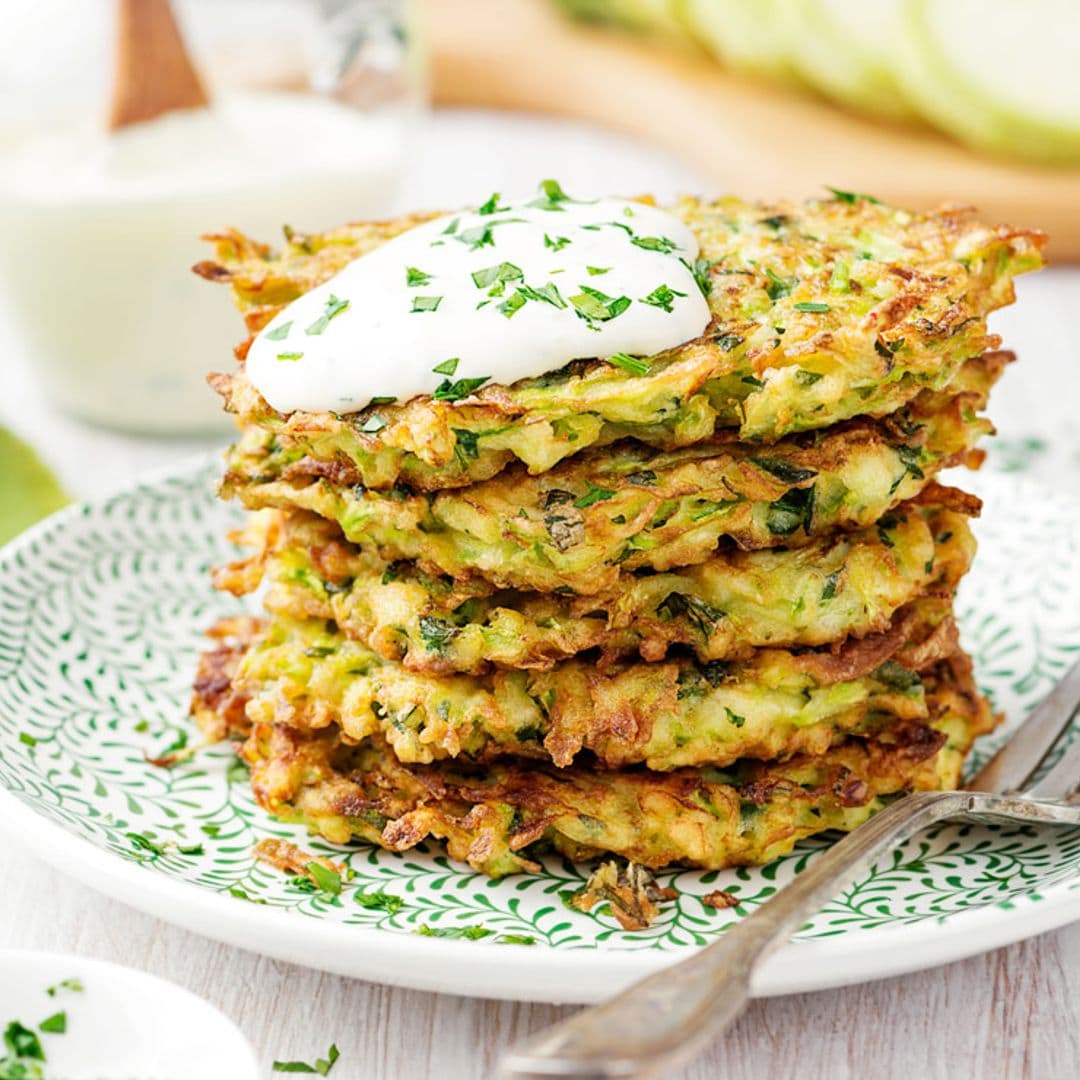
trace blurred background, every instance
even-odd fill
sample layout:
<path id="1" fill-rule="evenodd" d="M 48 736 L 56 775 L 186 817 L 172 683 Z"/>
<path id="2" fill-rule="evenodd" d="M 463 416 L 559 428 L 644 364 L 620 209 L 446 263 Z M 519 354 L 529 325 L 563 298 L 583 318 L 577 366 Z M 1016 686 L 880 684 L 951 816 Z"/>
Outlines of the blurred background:
<path id="1" fill-rule="evenodd" d="M 1080 7 L 1072 0 L 608 0 L 5 0 L 0 5 L 0 338 L 5 379 L 0 401 L 0 540 L 70 495 L 94 496 L 125 484 L 143 469 L 225 441 L 229 428 L 203 375 L 227 367 L 243 328 L 225 293 L 189 273 L 209 249 L 199 235 L 234 227 L 273 244 L 286 226 L 305 233 L 354 219 L 482 201 L 494 190 L 518 193 L 553 175 L 576 194 L 726 193 L 769 199 L 819 194 L 825 185 L 860 191 L 915 209 L 952 201 L 977 205 L 986 218 L 1047 229 L 1056 269 L 1022 282 L 1022 304 L 999 315 L 996 328 L 1023 356 L 996 403 L 1003 435 L 991 454 L 1000 468 L 1034 467 L 1078 492 L 1076 339 L 1066 322 L 1080 294 L 1080 181 Z"/>

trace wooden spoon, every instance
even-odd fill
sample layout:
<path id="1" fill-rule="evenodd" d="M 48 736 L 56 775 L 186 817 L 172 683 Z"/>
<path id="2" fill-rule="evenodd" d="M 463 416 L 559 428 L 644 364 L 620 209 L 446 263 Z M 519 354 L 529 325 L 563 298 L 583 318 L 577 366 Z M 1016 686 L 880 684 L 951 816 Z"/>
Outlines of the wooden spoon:
<path id="1" fill-rule="evenodd" d="M 114 87 L 109 119 L 110 131 L 153 119 L 169 111 L 208 106 L 209 98 L 190 58 L 168 0 L 117 0 L 117 43 Z"/>

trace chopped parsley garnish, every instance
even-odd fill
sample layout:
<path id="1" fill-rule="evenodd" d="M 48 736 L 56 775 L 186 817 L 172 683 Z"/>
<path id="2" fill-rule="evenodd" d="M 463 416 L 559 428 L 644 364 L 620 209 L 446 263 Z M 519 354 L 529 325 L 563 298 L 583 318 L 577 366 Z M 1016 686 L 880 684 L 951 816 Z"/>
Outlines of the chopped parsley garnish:
<path id="1" fill-rule="evenodd" d="M 361 906 L 367 909 L 380 909 L 394 915 L 404 907 L 406 901 L 402 897 L 379 890 L 358 891 L 353 894 L 354 900 Z"/>
<path id="2" fill-rule="evenodd" d="M 806 386 L 811 386 L 815 384 L 823 378 L 823 374 L 803 369 L 796 369 L 794 376 L 795 380 L 799 385 Z"/>
<path id="3" fill-rule="evenodd" d="M 469 229 L 454 237 L 459 241 L 468 245 L 471 250 L 477 250 L 485 246 L 494 246 L 494 238 L 489 225 L 481 225 Z"/>
<path id="4" fill-rule="evenodd" d="M 661 284 L 647 296 L 642 298 L 642 302 L 660 308 L 669 313 L 673 312 L 673 304 L 676 297 L 685 297 L 687 294 L 671 288 L 665 284 Z"/>
<path id="5" fill-rule="evenodd" d="M 489 215 L 495 213 L 505 211 L 508 207 L 498 207 L 499 193 L 492 194 L 487 201 L 477 208 L 477 213 L 481 215 Z"/>
<path id="6" fill-rule="evenodd" d="M 764 381 L 754 376 L 748 374 L 741 376 L 740 381 L 756 389 L 763 388 L 765 384 Z"/>
<path id="7" fill-rule="evenodd" d="M 45 1056 L 40 1041 L 35 1033 L 17 1021 L 10 1021 L 4 1033 L 4 1044 L 9 1054 L 17 1058 L 26 1058 L 39 1061 L 45 1061 Z"/>
<path id="8" fill-rule="evenodd" d="M 428 650 L 440 655 L 458 633 L 458 629 L 445 620 L 430 616 L 421 616 L 419 620 L 419 630 L 421 639 Z"/>
<path id="9" fill-rule="evenodd" d="M 370 399 L 368 406 L 378 406 L 394 404 L 398 399 L 394 396 L 377 396 Z"/>
<path id="10" fill-rule="evenodd" d="M 454 375 L 460 362 L 460 358 L 450 358 L 435 366 L 432 370 L 434 373 L 449 376 Z"/>
<path id="11" fill-rule="evenodd" d="M 527 298 L 519 291 L 518 290 L 504 301 L 498 305 L 498 309 L 505 317 L 510 318 L 527 303 Z"/>
<path id="12" fill-rule="evenodd" d="M 433 312 L 437 310 L 443 298 L 442 296 L 415 296 L 412 304 L 411 313 L 416 313 Z"/>
<path id="13" fill-rule="evenodd" d="M 18 737 L 21 744 L 30 747 L 36 746 L 38 741 L 34 736 L 26 732 L 20 732 Z"/>
<path id="14" fill-rule="evenodd" d="M 280 341 L 285 339 L 290 331 L 294 321 L 289 320 L 266 332 L 264 336 L 267 340 L 276 341 Z"/>
<path id="15" fill-rule="evenodd" d="M 789 295 L 792 289 L 797 282 L 795 278 L 785 279 L 776 274 L 772 267 L 767 267 L 765 271 L 768 282 L 766 286 L 766 292 L 770 300 L 774 301 Z"/>
<path id="16" fill-rule="evenodd" d="M 305 872 L 320 891 L 332 896 L 340 894 L 342 887 L 341 874 L 317 861 L 313 860 L 306 864 Z"/>
<path id="17" fill-rule="evenodd" d="M 193 856 L 205 854 L 202 844 L 186 845 L 180 845 L 173 841 L 160 842 L 145 834 L 130 832 L 125 835 L 136 851 L 144 853 L 152 861 L 157 858 L 168 854 L 171 848 L 179 854 Z"/>
<path id="18" fill-rule="evenodd" d="M 793 488 L 769 505 L 766 517 L 766 525 L 774 535 L 789 536 L 802 527 L 808 535 L 812 526 L 814 502 L 814 486 L 802 489 Z"/>
<path id="19" fill-rule="evenodd" d="M 415 933 L 422 936 L 471 940 L 479 940 L 492 935 L 493 931 L 479 924 L 461 927 L 433 927 L 425 923 L 416 928 Z"/>
<path id="20" fill-rule="evenodd" d="M 331 320 L 348 309 L 351 301 L 340 299 L 331 294 L 326 303 L 326 310 L 304 331 L 308 335 L 320 335 L 325 331 Z"/>
<path id="21" fill-rule="evenodd" d="M 738 335 L 731 333 L 727 333 L 719 336 L 714 339 L 719 348 L 724 352 L 730 352 L 736 348 L 744 342 L 744 338 Z"/>
<path id="22" fill-rule="evenodd" d="M 452 383 L 448 380 L 444 380 L 432 395 L 436 400 L 455 401 L 467 397 L 489 380 L 491 376 L 484 376 L 475 378 L 463 378 Z"/>
<path id="23" fill-rule="evenodd" d="M 895 660 L 887 660 L 872 672 L 870 676 L 890 687 L 903 692 L 907 692 L 921 686 L 921 678 L 917 673 L 906 668 Z"/>
<path id="24" fill-rule="evenodd" d="M 568 237 L 557 237 L 553 238 L 547 234 L 544 235 L 544 246 L 557 253 L 572 242 Z"/>
<path id="25" fill-rule="evenodd" d="M 853 205 L 860 201 L 865 201 L 874 204 L 880 205 L 880 200 L 868 194 L 846 191 L 825 185 L 827 190 L 832 193 L 835 200 L 846 204 Z"/>
<path id="26" fill-rule="evenodd" d="M 51 1034 L 62 1034 L 66 1033 L 67 1021 L 67 1016 L 66 1011 L 60 1011 L 42 1021 L 39 1025 L 39 1029 L 43 1032 Z"/>
<path id="27" fill-rule="evenodd" d="M 272 1065 L 272 1071 L 284 1073 L 294 1073 L 315 1074 L 326 1077 L 340 1057 L 340 1053 L 335 1043 L 330 1045 L 326 1058 L 318 1058 L 313 1065 L 302 1061 L 274 1061 Z"/>
<path id="28" fill-rule="evenodd" d="M 599 276 L 608 273 L 613 267 L 604 267 L 586 266 L 587 273 L 591 276 Z"/>
<path id="29" fill-rule="evenodd" d="M 376 434 L 387 427 L 386 421 L 379 414 L 372 414 L 365 419 L 359 430 L 362 434 Z"/>
<path id="30" fill-rule="evenodd" d="M 84 985 L 79 978 L 69 978 L 47 988 L 46 992 L 49 997 L 55 997 L 62 990 L 81 993 L 85 990 Z"/>
<path id="31" fill-rule="evenodd" d="M 221 826 L 212 824 L 205 824 L 200 826 L 200 830 L 209 838 L 216 839 L 220 836 Z"/>
<path id="32" fill-rule="evenodd" d="M 643 376 L 648 374 L 651 369 L 651 363 L 645 358 L 631 356 L 626 353 L 618 352 L 607 358 L 608 362 L 617 366 L 636 376 Z"/>
<path id="33" fill-rule="evenodd" d="M 520 280 L 524 277 L 521 268 L 509 262 L 505 262 L 471 273 L 471 277 L 477 288 L 490 288 L 514 280 Z"/>
<path id="34" fill-rule="evenodd" d="M 518 287 L 517 291 L 525 300 L 529 300 L 547 303 L 559 309 L 564 309 L 567 305 L 555 284 L 548 281 L 541 289 L 526 284 Z"/>
<path id="35" fill-rule="evenodd" d="M 830 305 L 823 302 L 813 302 L 805 301 L 795 303 L 793 306 L 795 310 L 808 313 L 824 313 L 831 310 Z"/>
<path id="36" fill-rule="evenodd" d="M 431 275 L 415 267 L 406 267 L 406 281 L 407 287 L 418 287 L 426 285 L 433 279 Z"/>
<path id="37" fill-rule="evenodd" d="M 539 185 L 543 195 L 528 203 L 527 207 L 550 211 L 564 211 L 563 202 L 574 201 L 563 190 L 558 182 L 551 179 L 543 180 Z"/>
<path id="38" fill-rule="evenodd" d="M 692 265 L 684 258 L 679 259 L 691 272 L 700 291 L 704 297 L 708 298 L 712 291 L 712 282 L 710 274 L 714 262 L 699 256 Z"/>
<path id="39" fill-rule="evenodd" d="M 460 222 L 460 218 L 453 218 L 444 230 L 442 230 L 442 235 L 456 235 Z"/>
<path id="40" fill-rule="evenodd" d="M 840 569 L 829 574 L 826 579 L 821 596 L 822 601 L 832 600 L 835 597 L 839 580 L 841 573 Z"/>
<path id="41" fill-rule="evenodd" d="M 800 467 L 782 458 L 753 457 L 749 459 L 757 466 L 784 483 L 795 485 L 818 476 L 816 470 Z"/>
<path id="42" fill-rule="evenodd" d="M 643 237 L 631 235 L 631 243 L 636 246 L 643 249 L 668 254 L 676 250 L 678 246 L 675 241 L 667 237 L 662 236 L 654 237 Z"/>
<path id="43" fill-rule="evenodd" d="M 568 299 L 580 316 L 589 322 L 610 320 L 623 313 L 631 304 L 631 299 L 625 296 L 613 298 L 599 291 L 583 285 L 578 285 L 582 292 Z"/>
<path id="44" fill-rule="evenodd" d="M 465 458 L 478 459 L 479 455 L 478 440 L 480 436 L 476 433 L 468 430 L 456 428 L 452 430 L 456 438 L 457 448 Z M 462 459 L 461 463 L 464 468 L 466 463 Z"/>
<path id="45" fill-rule="evenodd" d="M 729 722 L 737 728 L 742 728 L 746 722 L 746 718 L 736 713 L 729 707 L 725 706 L 725 710 Z"/>
<path id="46" fill-rule="evenodd" d="M 301 359 L 305 355 L 301 352 L 281 352 L 277 354 L 277 361 L 296 361 Z"/>
<path id="47" fill-rule="evenodd" d="M 586 494 L 576 499 L 573 504 L 575 508 L 580 509 L 586 508 L 598 502 L 608 500 L 614 497 L 616 493 L 615 491 L 597 486 L 590 481 L 586 480 L 588 490 Z"/>

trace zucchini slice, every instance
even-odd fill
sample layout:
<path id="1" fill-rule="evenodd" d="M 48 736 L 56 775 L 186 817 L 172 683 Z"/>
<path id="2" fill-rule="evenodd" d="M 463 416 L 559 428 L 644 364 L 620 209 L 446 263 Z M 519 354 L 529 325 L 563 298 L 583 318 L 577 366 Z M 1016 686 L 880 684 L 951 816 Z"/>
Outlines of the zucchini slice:
<path id="1" fill-rule="evenodd" d="M 933 123 L 970 145 L 1004 155 L 1052 164 L 1080 164 L 1080 14 L 1073 0 L 1026 0 L 1025 4 L 994 0 L 904 0 L 902 27 L 894 54 L 894 73 L 910 101 Z"/>

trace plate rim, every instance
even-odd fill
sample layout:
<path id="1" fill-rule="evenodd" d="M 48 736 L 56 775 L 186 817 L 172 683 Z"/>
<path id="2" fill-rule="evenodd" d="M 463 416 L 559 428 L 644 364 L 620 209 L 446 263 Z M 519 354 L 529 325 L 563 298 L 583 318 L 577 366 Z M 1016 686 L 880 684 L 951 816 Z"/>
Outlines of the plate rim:
<path id="1" fill-rule="evenodd" d="M 577 1004 L 601 1000 L 630 983 L 695 953 L 699 946 L 688 945 L 667 950 L 606 951 L 601 948 L 519 948 L 510 964 L 504 947 L 488 942 L 423 937 L 377 927 L 336 924 L 290 911 L 255 905 L 125 860 L 62 826 L 0 783 L 0 834 L 34 857 L 119 902 L 209 938 L 273 958 L 350 977 L 417 990 L 511 1000 Z M 1080 921 L 1080 892 L 1068 878 L 1039 890 L 1037 901 L 1029 894 L 936 919 L 856 931 L 842 937 L 788 942 L 765 961 L 752 983 L 753 996 L 762 997 L 827 989 L 906 974 L 946 964 Z M 0 548 L 0 559 L 7 560 L 71 517 L 172 481 L 193 480 L 216 460 L 217 452 L 195 456 L 152 472 L 98 499 L 74 503 L 45 518 Z M 1080 501 L 1066 498 L 1074 514 L 1080 519 Z M 1037 489 L 1044 487 L 1026 476 L 1020 482 Z"/>

